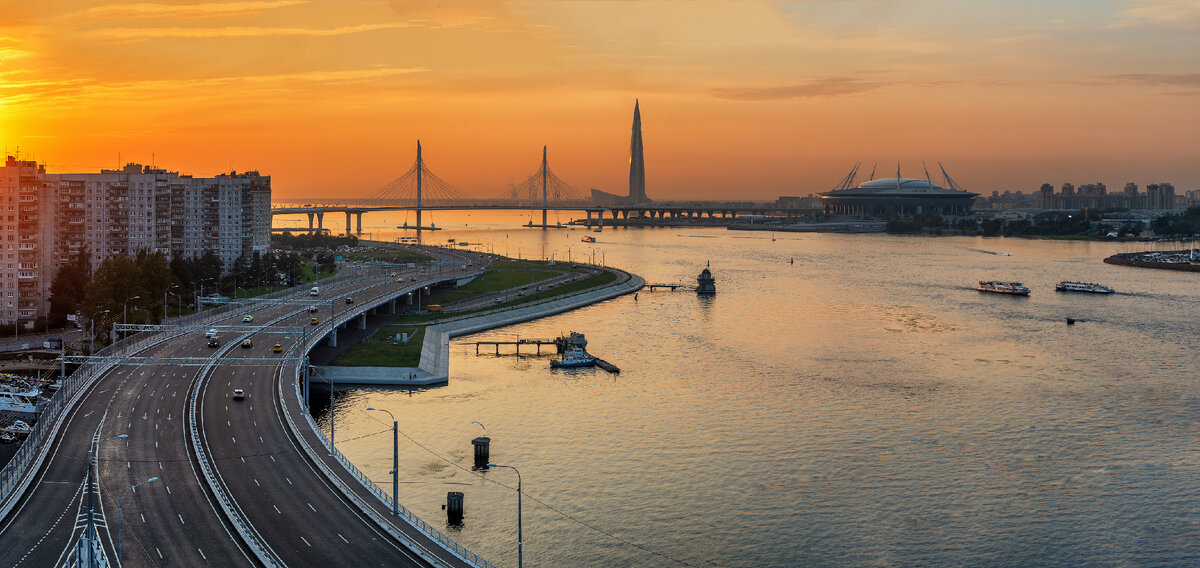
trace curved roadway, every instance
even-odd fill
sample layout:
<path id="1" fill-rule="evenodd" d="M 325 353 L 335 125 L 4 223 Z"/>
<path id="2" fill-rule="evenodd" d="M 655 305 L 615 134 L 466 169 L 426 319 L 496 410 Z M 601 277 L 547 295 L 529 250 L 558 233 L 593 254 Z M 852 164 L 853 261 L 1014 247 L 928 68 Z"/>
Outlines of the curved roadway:
<path id="1" fill-rule="evenodd" d="M 302 452 L 282 416 L 278 397 L 281 366 L 217 366 L 206 381 L 200 368 L 169 365 L 117 366 L 97 380 L 66 418 L 60 436 L 28 492 L 0 526 L 0 566 L 50 566 L 64 563 L 82 530 L 81 516 L 86 507 L 87 452 L 98 438 L 97 467 L 99 535 L 114 566 L 232 566 L 260 564 L 219 510 L 194 460 L 186 415 L 191 389 L 198 388 L 202 437 L 206 452 L 231 500 L 278 561 L 285 565 L 428 566 L 366 517 L 338 491 Z M 247 326 L 280 320 L 253 336 L 253 348 L 229 347 L 224 357 L 283 357 L 300 338 L 271 332 L 271 327 L 310 327 L 307 308 L 294 304 L 252 308 L 208 325 Z M 348 307 L 340 303 L 348 292 L 372 296 L 385 289 L 400 293 L 440 279 L 399 282 L 389 278 L 347 283 L 321 290 L 320 322 L 328 322 L 330 306 L 340 311 Z M 184 334 L 147 349 L 137 355 L 170 357 L 215 356 L 199 332 Z M 128 493 L 123 499 L 122 561 L 117 561 L 117 502 L 128 487 L 156 476 L 158 481 Z M 428 541 L 421 546 L 442 556 L 447 565 L 466 565 Z M 230 399 L 232 388 L 244 388 L 247 399 L 237 402 Z M 396 523 L 413 538 L 424 538 L 402 523 Z M 255 323 L 241 323 L 244 313 L 254 313 Z M 224 335 L 223 342 L 240 342 L 241 335 Z M 387 510 L 372 495 L 368 501 L 377 509 Z M 270 350 L 277 341 L 284 347 L 282 355 Z M 338 465 L 335 475 L 353 481 Z M 363 488 L 350 486 L 358 494 L 371 495 Z M 128 439 L 105 439 L 124 433 Z"/>

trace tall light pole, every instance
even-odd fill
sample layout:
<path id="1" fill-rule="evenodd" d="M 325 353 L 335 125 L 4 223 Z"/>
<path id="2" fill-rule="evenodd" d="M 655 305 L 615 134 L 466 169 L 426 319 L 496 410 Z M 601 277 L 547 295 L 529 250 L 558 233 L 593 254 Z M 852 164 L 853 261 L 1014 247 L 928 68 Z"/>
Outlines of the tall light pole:
<path id="1" fill-rule="evenodd" d="M 393 495 L 392 503 L 393 515 L 398 515 L 398 426 L 398 422 L 390 411 L 383 409 L 367 408 L 368 411 L 377 411 L 386 412 L 393 420 L 393 469 L 391 472 L 393 476 Z"/>
<path id="2" fill-rule="evenodd" d="M 110 310 L 104 310 L 93 313 L 91 318 L 89 318 L 90 336 L 89 355 L 94 354 L 94 320 L 97 315 L 110 313 Z"/>
<path id="3" fill-rule="evenodd" d="M 119 515 L 118 530 L 118 559 L 122 558 L 122 546 L 123 512 L 123 500 L 128 493 L 140 486 L 157 481 L 159 477 L 151 477 L 145 481 L 134 485 L 128 488 L 121 496 L 118 501 L 119 505 L 118 510 Z"/>
<path id="4" fill-rule="evenodd" d="M 98 558 L 99 544 L 95 528 L 95 519 L 93 498 L 94 488 L 94 476 L 95 452 L 89 449 L 88 456 L 87 490 L 88 502 L 87 520 L 84 532 L 77 543 L 75 553 L 75 562 L 77 566 L 86 566 L 91 567 L 100 565 L 102 561 Z M 114 439 L 128 438 L 128 434 L 122 434 L 101 439 L 94 444 L 98 448 L 100 443 Z"/>
<path id="5" fill-rule="evenodd" d="M 127 324 L 127 307 L 129 302 L 133 300 L 140 299 L 140 294 L 127 299 L 124 303 L 123 310 L 123 324 Z"/>
<path id="6" fill-rule="evenodd" d="M 517 517 L 518 527 L 518 568 L 522 568 L 523 560 L 522 516 L 521 509 L 521 495 L 522 497 L 521 476 L 518 469 L 513 466 L 489 463 L 487 467 L 497 467 L 513 469 L 516 473 L 518 478 L 518 485 L 517 489 L 518 497 Z"/>

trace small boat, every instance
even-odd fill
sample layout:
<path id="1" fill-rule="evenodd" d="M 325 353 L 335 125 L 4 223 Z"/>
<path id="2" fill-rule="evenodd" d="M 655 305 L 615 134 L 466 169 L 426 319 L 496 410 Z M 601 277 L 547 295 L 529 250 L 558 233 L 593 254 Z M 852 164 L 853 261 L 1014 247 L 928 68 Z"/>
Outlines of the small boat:
<path id="1" fill-rule="evenodd" d="M 978 291 L 1024 296 L 1030 295 L 1030 289 L 1026 287 L 1019 282 L 991 281 L 979 281 L 977 287 Z"/>
<path id="2" fill-rule="evenodd" d="M 590 367 L 595 365 L 597 358 L 587 353 L 584 348 L 576 345 L 568 345 L 561 360 L 552 360 L 550 364 L 552 368 L 567 368 Z"/>
<path id="3" fill-rule="evenodd" d="M 32 429 L 29 424 L 22 420 L 16 420 L 5 429 L 10 433 L 21 434 L 27 434 L 31 433 Z"/>
<path id="4" fill-rule="evenodd" d="M 592 243 L 596 242 L 596 241 L 595 237 L 586 235 L 581 238 L 582 243 L 583 242 Z"/>
<path id="5" fill-rule="evenodd" d="M 14 443 L 16 440 L 16 436 L 9 432 L 0 433 L 0 443 Z"/>
<path id="6" fill-rule="evenodd" d="M 1115 293 L 1113 289 L 1107 286 L 1094 283 L 1086 283 L 1070 281 L 1063 281 L 1057 283 L 1055 287 L 1056 291 L 1081 292 L 1107 294 Z"/>
<path id="7" fill-rule="evenodd" d="M 698 295 L 713 295 L 716 293 L 715 284 L 715 279 L 712 275 L 707 263 L 706 268 L 697 276 L 697 288 L 696 290 Z"/>

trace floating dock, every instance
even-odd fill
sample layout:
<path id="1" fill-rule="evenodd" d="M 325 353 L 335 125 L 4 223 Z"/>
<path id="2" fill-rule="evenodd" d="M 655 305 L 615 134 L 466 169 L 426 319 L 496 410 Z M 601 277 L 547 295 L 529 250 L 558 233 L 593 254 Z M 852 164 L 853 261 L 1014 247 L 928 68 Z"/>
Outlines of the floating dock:
<path id="1" fill-rule="evenodd" d="M 614 365 L 600 358 L 596 358 L 596 366 L 597 366 L 604 370 L 614 374 L 620 374 L 620 369 Z"/>

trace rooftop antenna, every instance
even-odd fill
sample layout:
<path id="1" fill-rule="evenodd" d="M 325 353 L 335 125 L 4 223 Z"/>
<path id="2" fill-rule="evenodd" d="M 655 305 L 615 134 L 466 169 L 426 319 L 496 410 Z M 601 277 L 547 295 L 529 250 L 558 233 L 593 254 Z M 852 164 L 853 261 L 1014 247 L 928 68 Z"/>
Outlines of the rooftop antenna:
<path id="1" fill-rule="evenodd" d="M 924 161 L 922 159 L 922 166 L 924 170 L 926 177 L 927 182 L 931 184 L 932 186 L 932 184 L 928 170 Z"/>

